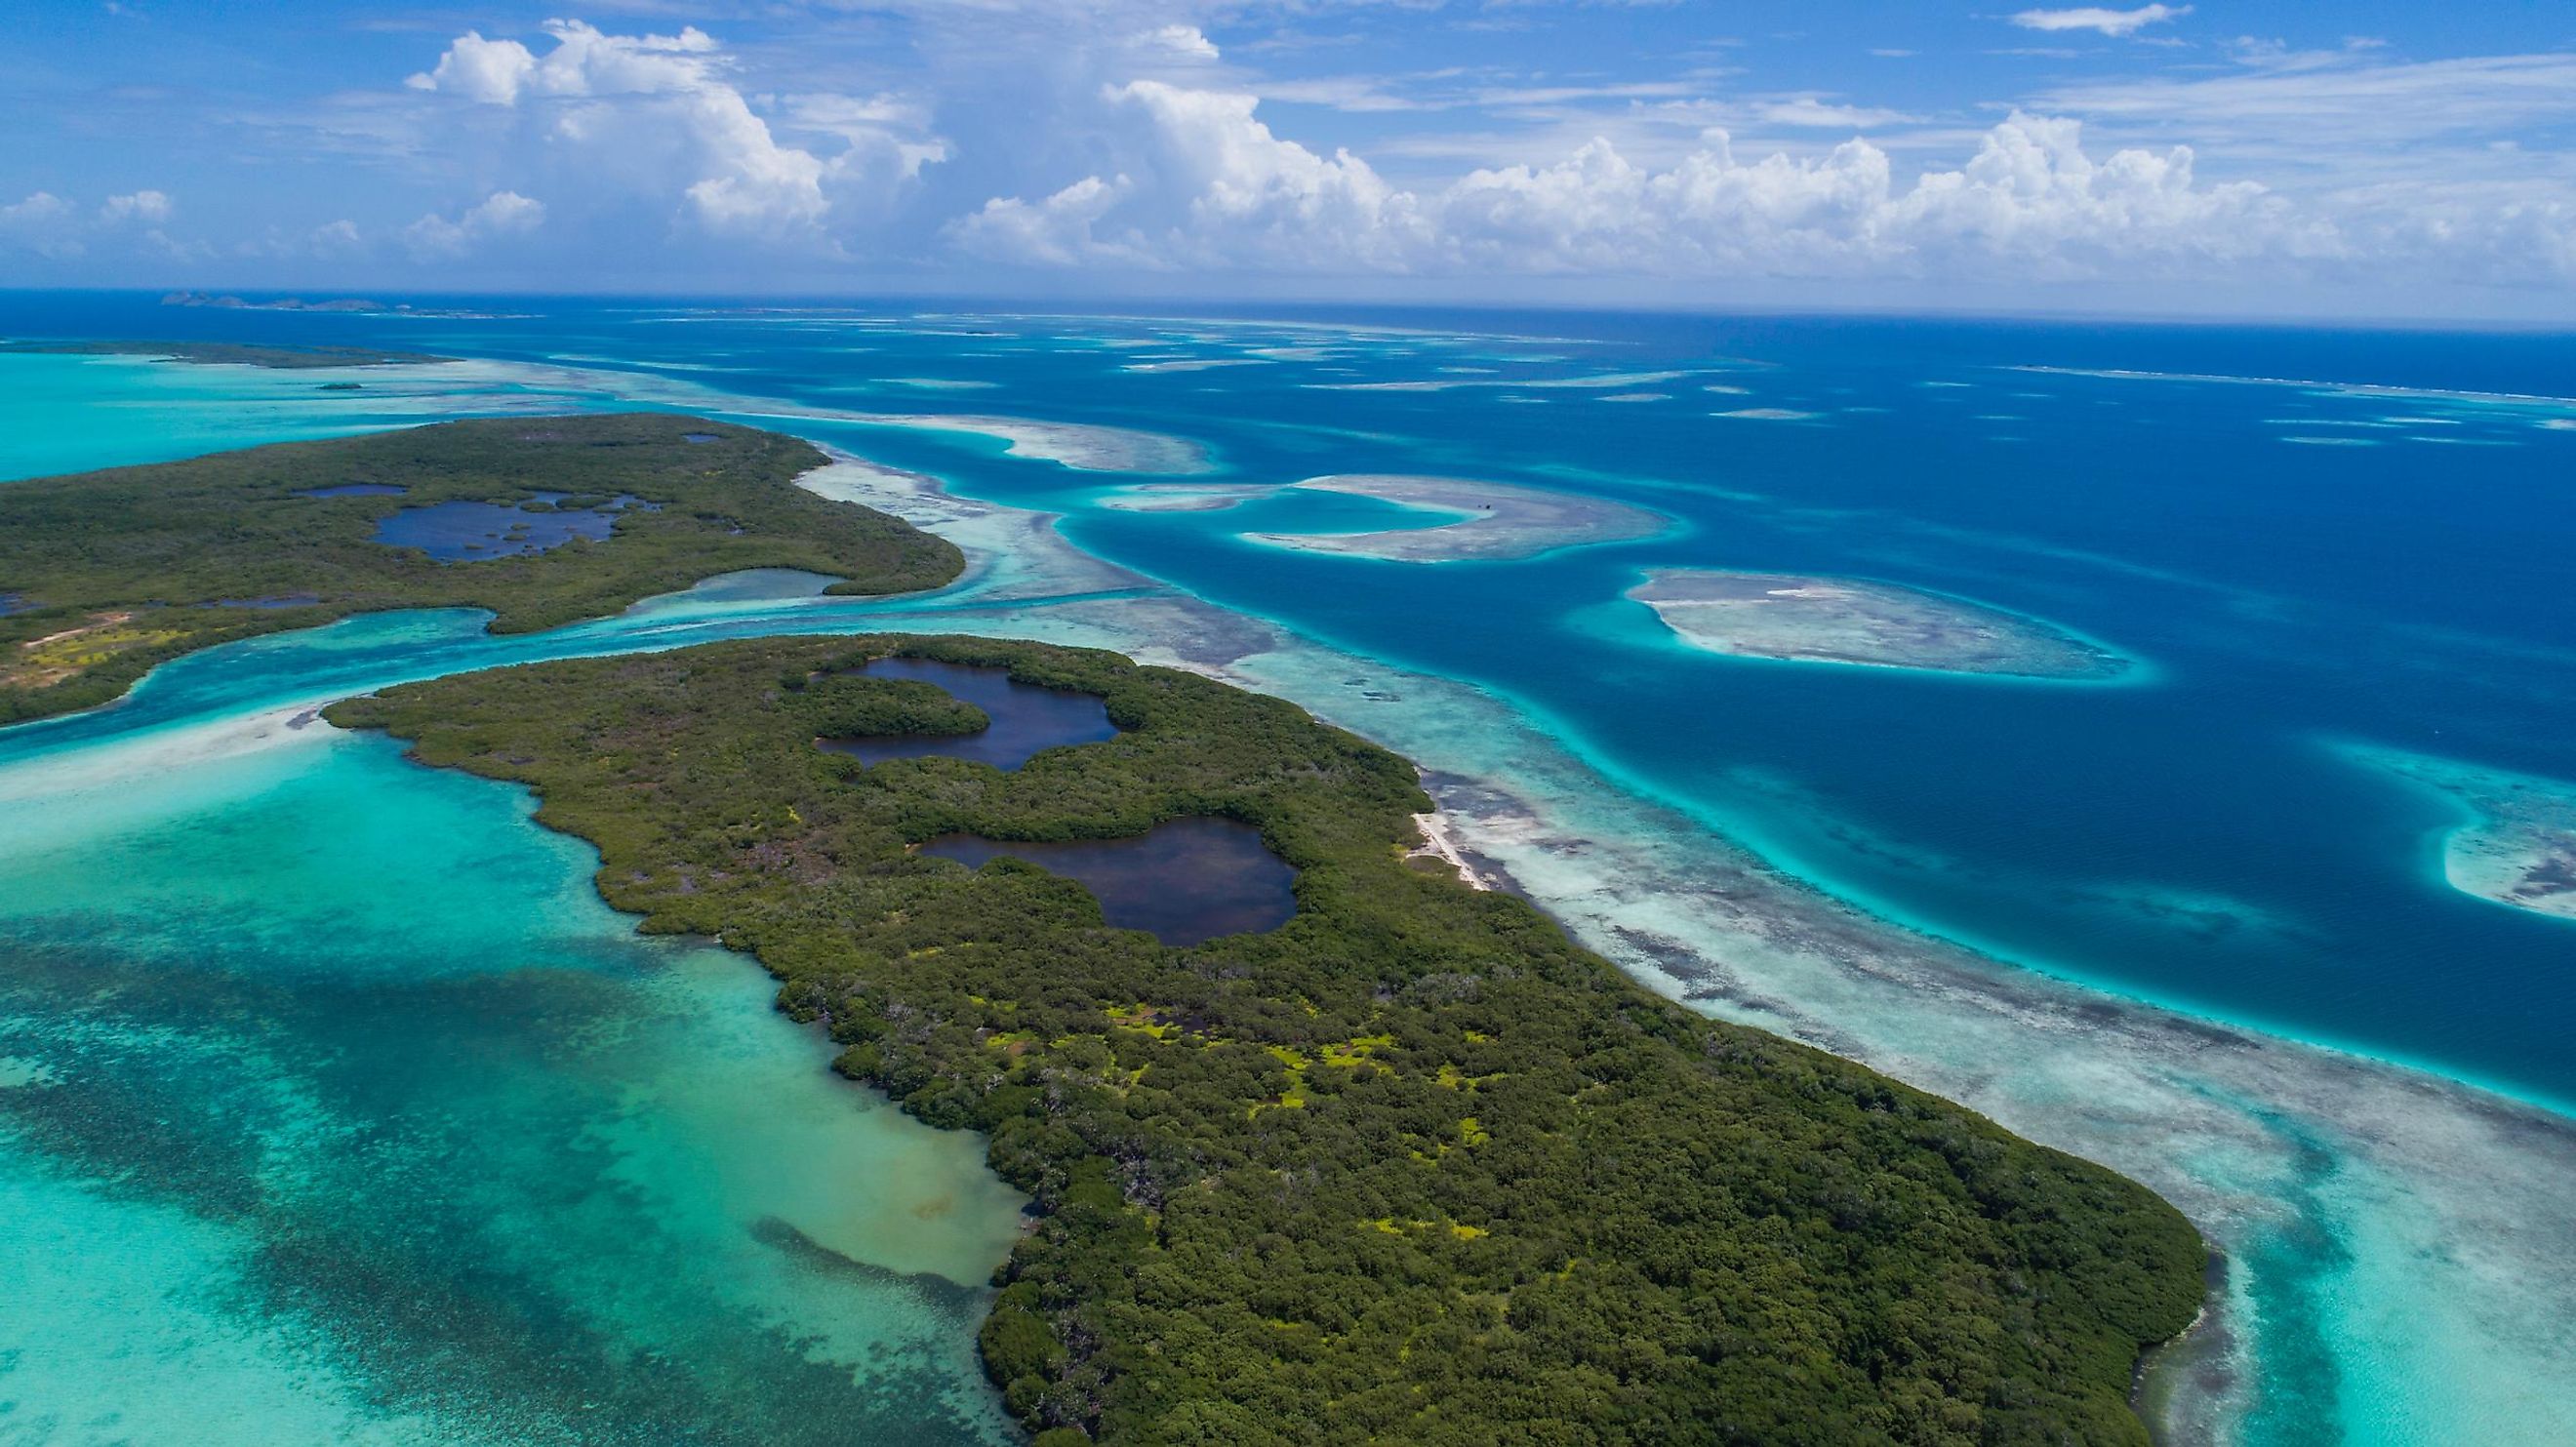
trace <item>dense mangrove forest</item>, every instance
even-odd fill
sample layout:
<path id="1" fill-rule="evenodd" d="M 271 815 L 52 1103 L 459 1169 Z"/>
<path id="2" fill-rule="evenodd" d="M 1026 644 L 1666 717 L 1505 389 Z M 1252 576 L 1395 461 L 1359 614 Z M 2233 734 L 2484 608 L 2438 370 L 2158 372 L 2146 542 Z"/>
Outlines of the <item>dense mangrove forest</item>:
<path id="1" fill-rule="evenodd" d="M 96 356 L 133 356 L 200 365 L 242 365 L 281 370 L 308 370 L 450 362 L 458 359 L 431 354 L 368 347 L 267 344 L 224 341 L 12 340 L 0 343 L 0 352 Z"/>
<path id="2" fill-rule="evenodd" d="M 934 1125 L 986 1133 L 991 1167 L 1035 1199 L 1036 1221 L 999 1272 L 981 1343 L 989 1374 L 1042 1447 L 1076 1444 L 2145 1443 L 2127 1397 L 2140 1351 L 2187 1326 L 2201 1297 L 2204 1247 L 2187 1221 L 2147 1189 L 1856 1064 L 1689 1011 L 1640 989 L 1526 903 L 1407 858 L 1426 799 L 1408 762 L 1279 701 L 1105 653 L 955 637 L 727 642 L 646 657 L 554 662 L 407 685 L 333 706 L 332 723 L 397 735 L 420 761 L 531 786 L 542 822 L 598 846 L 600 892 L 649 931 L 706 935 L 754 955 L 779 979 L 782 1007 L 830 1033 L 841 1068 Z M 1176 948 L 1112 927 L 1082 887 L 1008 856 L 972 869 L 917 848 L 950 833 L 1019 841 L 1118 838 L 1199 816 L 1243 822 L 1295 871 L 1295 914 L 1279 928 Z M 1017 682 L 1100 695 L 1119 733 L 1039 753 L 1015 771 L 934 755 L 866 763 L 816 740 L 897 732 L 972 733 L 985 717 L 926 683 L 861 672 L 891 653 L 1006 669 Z M 589 608 L 615 590 L 605 566 L 500 609 L 513 625 Z M 746 498 L 802 460 L 727 431 Z M 941 564 L 898 535 L 879 540 L 879 579 Z M 686 485 L 620 470 L 614 486 L 649 495 Z M 362 471 L 332 452 L 297 482 Z M 474 424 L 499 442 L 532 424 Z M 230 591 L 288 585 L 231 573 Z M 647 440 L 642 457 L 696 457 Z"/>
<path id="3" fill-rule="evenodd" d="M 803 440 L 670 413 L 468 419 L 350 438 L 273 445 L 172 462 L 0 485 L 0 725 L 110 702 L 156 664 L 200 648 L 375 610 L 445 607 L 489 609 L 494 631 L 525 632 L 606 614 L 719 573 L 756 568 L 798 569 L 841 578 L 829 591 L 873 595 L 939 586 L 963 570 L 957 548 L 880 512 L 811 495 L 793 480 L 828 459 Z M 444 508 L 493 519 L 488 555 L 434 555 L 393 526 Z"/>

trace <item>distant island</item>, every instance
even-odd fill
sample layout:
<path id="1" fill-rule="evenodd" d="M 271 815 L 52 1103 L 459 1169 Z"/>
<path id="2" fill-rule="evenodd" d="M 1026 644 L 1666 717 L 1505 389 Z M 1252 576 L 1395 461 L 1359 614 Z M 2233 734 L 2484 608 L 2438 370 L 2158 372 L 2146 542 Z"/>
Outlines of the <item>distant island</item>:
<path id="1" fill-rule="evenodd" d="M 837 576 L 833 593 L 878 594 L 940 586 L 963 570 L 957 548 L 882 513 L 813 495 L 794 480 L 829 460 L 805 441 L 676 414 L 635 414 L 471 419 L 351 438 L 272 445 L 183 461 L 0 484 L 0 689 L 0 724 L 71 711 L 111 701 L 156 664 L 201 648 L 369 611 L 450 606 L 490 609 L 494 631 L 524 632 L 606 614 L 721 573 L 766 567 Z"/>
<path id="2" fill-rule="evenodd" d="M 70 355 L 122 355 L 147 357 L 196 364 L 228 364 L 292 370 L 378 366 L 409 363 L 448 363 L 459 359 L 431 354 L 346 346 L 317 346 L 195 341 L 51 340 L 12 340 L 0 343 L 0 352 Z"/>
<path id="3" fill-rule="evenodd" d="M 1693 1012 L 1642 990 L 1511 894 L 1470 888 L 1420 844 L 1415 817 L 1431 808 L 1409 763 L 1280 701 L 1101 652 L 954 637 L 724 642 L 654 655 L 545 663 L 401 686 L 331 706 L 332 724 L 391 732 L 422 762 L 532 786 L 541 822 L 599 847 L 598 890 L 650 933 L 707 935 L 756 955 L 781 981 L 780 1004 L 839 1044 L 838 1067 L 933 1125 L 986 1133 L 991 1167 L 1037 1203 L 980 1331 L 984 1367 L 1040 1447 L 1101 1443 L 2041 1442 L 2146 1445 L 2127 1393 L 2141 1352 L 2194 1320 L 2205 1250 L 2189 1223 L 2144 1188 L 1846 1060 Z M 1287 922 L 1182 948 L 1108 923 L 1091 893 L 1010 853 L 1137 837 L 1185 821 L 1253 831 L 1295 883 Z M 1006 672 L 1015 683 L 1096 696 L 1115 735 L 995 766 L 932 754 L 866 762 L 817 741 L 875 733 L 962 739 L 1008 720 L 876 664 L 891 654 Z M 1175 855 L 1158 892 L 1186 899 L 1202 865 Z M 980 869 L 931 855 L 976 840 Z"/>
<path id="4" fill-rule="evenodd" d="M 247 300 L 236 295 L 221 295 L 190 291 L 178 291 L 165 294 L 160 299 L 161 305 L 229 309 L 357 313 L 385 311 L 389 309 L 385 304 L 371 300 L 350 298 L 309 302 L 293 297 L 261 301 Z"/>
<path id="5" fill-rule="evenodd" d="M 1650 606 L 1674 633 L 1695 648 L 1745 657 L 2063 680 L 2102 680 L 2130 670 L 2130 660 L 2034 619 L 1960 599 L 1880 582 L 1818 576 L 1675 568 L 1654 570 L 1626 596 Z"/>
<path id="6" fill-rule="evenodd" d="M 1420 527 L 1343 534 L 1248 533 L 1246 538 L 1272 546 L 1412 562 L 1518 559 L 1565 547 L 1635 539 L 1665 532 L 1672 524 L 1655 512 L 1604 499 L 1491 481 L 1406 475 L 1354 474 L 1312 478 L 1290 485 L 1295 488 L 1355 495 L 1455 516 L 1453 520 Z"/>
<path id="7" fill-rule="evenodd" d="M 309 301 L 294 297 L 253 300 L 230 294 L 214 294 L 184 290 L 167 293 L 160 298 L 160 305 L 180 307 L 338 314 L 382 314 L 409 318 L 472 319 L 488 318 L 502 314 L 470 309 L 417 307 L 407 303 L 389 304 L 367 299 L 349 298 Z"/>

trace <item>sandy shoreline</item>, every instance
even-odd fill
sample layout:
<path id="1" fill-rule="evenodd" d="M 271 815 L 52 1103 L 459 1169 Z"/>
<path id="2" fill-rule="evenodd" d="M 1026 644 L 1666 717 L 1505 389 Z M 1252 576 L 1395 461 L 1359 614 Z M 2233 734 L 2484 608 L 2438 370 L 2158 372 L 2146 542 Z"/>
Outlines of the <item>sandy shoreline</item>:
<path id="1" fill-rule="evenodd" d="M 1465 858 L 1456 840 L 1453 825 L 1445 813 L 1436 807 L 1433 811 L 1411 816 L 1424 842 L 1406 854 L 1408 859 L 1425 858 L 1436 859 L 1447 865 L 1461 882 L 1476 890 L 1489 890 L 1497 888 L 1497 881 L 1490 880 Z"/>

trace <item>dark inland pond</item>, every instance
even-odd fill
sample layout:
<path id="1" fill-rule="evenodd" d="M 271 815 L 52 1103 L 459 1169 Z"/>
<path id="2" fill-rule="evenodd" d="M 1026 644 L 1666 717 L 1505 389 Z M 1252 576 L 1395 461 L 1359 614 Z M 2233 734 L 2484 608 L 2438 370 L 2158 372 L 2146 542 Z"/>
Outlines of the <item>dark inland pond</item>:
<path id="1" fill-rule="evenodd" d="M 1007 771 L 1016 770 L 1044 749 L 1107 740 L 1118 733 L 1099 696 L 1015 682 L 1001 669 L 908 658 L 875 659 L 861 671 L 866 677 L 928 683 L 983 711 L 992 722 L 983 731 L 964 735 L 897 735 L 822 739 L 820 746 L 873 764 L 895 759 L 941 756 L 982 763 Z"/>
<path id="2" fill-rule="evenodd" d="M 1166 822 L 1140 836 L 1118 839 L 1035 842 L 1001 841 L 961 833 L 938 837 L 921 846 L 924 852 L 977 867 L 996 857 L 1009 855 L 1080 883 L 1096 897 L 1110 926 L 1147 930 L 1166 944 L 1185 947 L 1225 935 L 1266 931 L 1284 923 L 1295 911 L 1294 870 L 1265 847 L 1259 829 L 1232 819 L 1191 817 Z"/>
<path id="3" fill-rule="evenodd" d="M 1194 817 L 1165 822 L 1140 836 L 1119 839 L 1040 842 L 1004 841 L 966 834 L 943 835 L 922 845 L 922 852 L 976 867 L 1005 854 L 1080 883 L 1096 897 L 1110 926 L 1147 930 L 1168 945 L 1188 946 L 1221 936 L 1274 929 L 1293 915 L 1295 870 L 1269 851 L 1256 828 L 1228 818 Z M 1044 749 L 1105 741 L 1119 733 L 1099 696 L 1013 681 L 1005 669 L 889 656 L 858 670 L 869 678 L 928 683 L 981 710 L 990 721 L 986 729 L 966 735 L 890 735 L 819 739 L 818 746 L 874 764 L 896 759 L 949 757 L 1016 771 Z"/>
<path id="4" fill-rule="evenodd" d="M 578 538 L 599 541 L 612 535 L 616 515 L 631 505 L 658 512 L 659 506 L 624 494 L 593 508 L 565 508 L 557 506 L 571 494 L 538 491 L 531 501 L 542 505 L 452 501 L 407 508 L 379 520 L 374 540 L 387 546 L 417 548 L 442 562 L 469 561 L 547 551 Z M 313 496 L 348 495 L 355 487 L 314 492 Z"/>

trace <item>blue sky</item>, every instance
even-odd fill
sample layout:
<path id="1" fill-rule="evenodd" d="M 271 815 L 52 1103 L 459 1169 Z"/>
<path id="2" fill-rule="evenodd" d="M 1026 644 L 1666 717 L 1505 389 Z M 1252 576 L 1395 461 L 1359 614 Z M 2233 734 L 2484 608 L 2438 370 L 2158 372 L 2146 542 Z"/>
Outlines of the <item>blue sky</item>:
<path id="1" fill-rule="evenodd" d="M 2093 7 L 1892 3 L 1609 3 L 1605 0 L 630 0 L 594 5 L 20 3 L 0 94 L 0 283 L 248 288 L 864 293 L 918 291 L 1085 297 L 1338 297 L 1638 304 L 1935 307 L 2564 320 L 2576 315 L 2576 5 L 2226 3 Z"/>

